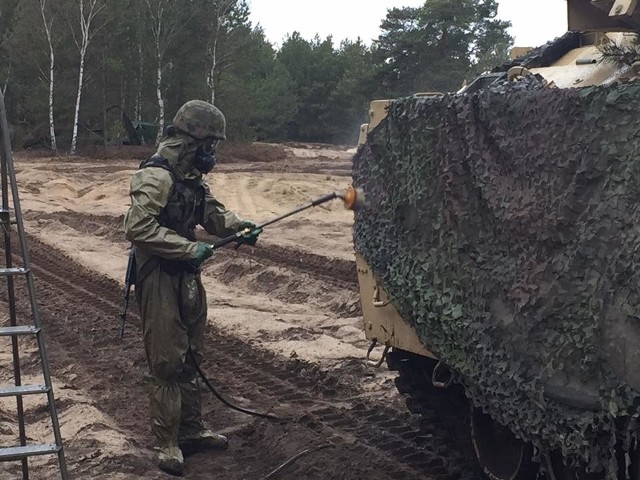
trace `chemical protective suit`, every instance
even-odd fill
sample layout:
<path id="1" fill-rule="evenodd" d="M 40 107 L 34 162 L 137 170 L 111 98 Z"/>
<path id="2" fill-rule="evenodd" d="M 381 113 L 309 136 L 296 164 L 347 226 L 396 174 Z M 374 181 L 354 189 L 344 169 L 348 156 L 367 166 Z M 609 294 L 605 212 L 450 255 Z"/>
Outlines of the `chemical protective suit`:
<path id="1" fill-rule="evenodd" d="M 133 176 L 130 187 L 131 205 L 125 217 L 125 233 L 135 248 L 136 270 L 136 295 L 141 314 L 146 354 L 152 380 L 151 407 L 152 430 L 157 441 L 156 459 L 160 468 L 170 473 L 180 475 L 184 469 L 183 449 L 226 448 L 228 439 L 205 428 L 201 419 L 201 390 L 192 356 L 199 365 L 202 358 L 203 335 L 207 316 L 206 296 L 200 277 L 200 264 L 214 253 L 210 245 L 195 240 L 195 227 L 200 224 L 208 233 L 223 237 L 245 230 L 244 241 L 254 245 L 260 232 L 253 223 L 242 220 L 213 197 L 202 178 L 215 164 L 214 150 L 218 142 L 225 139 L 225 118 L 215 106 L 194 99 L 181 107 L 155 155 L 141 164 L 141 168 Z"/>

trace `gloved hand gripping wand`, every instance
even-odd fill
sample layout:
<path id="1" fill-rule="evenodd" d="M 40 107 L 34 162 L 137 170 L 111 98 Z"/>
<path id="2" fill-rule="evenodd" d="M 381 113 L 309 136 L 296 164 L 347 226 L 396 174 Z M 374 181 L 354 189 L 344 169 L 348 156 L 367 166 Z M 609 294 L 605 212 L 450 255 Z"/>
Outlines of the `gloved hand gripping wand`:
<path id="1" fill-rule="evenodd" d="M 363 191 L 350 185 L 344 192 L 331 192 L 315 199 L 286 213 L 258 225 L 253 229 L 245 229 L 215 242 L 211 246 L 214 250 L 232 243 L 237 243 L 237 249 L 242 243 L 243 236 L 257 230 L 261 230 L 268 226 L 281 221 L 284 219 L 297 214 L 301 212 L 328 202 L 338 198 L 342 199 L 346 209 L 355 210 L 362 208 L 365 204 L 365 199 Z"/>

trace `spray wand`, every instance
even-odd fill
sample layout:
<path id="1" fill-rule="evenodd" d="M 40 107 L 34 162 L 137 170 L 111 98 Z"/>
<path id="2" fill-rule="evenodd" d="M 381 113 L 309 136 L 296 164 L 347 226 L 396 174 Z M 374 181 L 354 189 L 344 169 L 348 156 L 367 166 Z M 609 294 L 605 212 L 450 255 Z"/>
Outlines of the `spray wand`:
<path id="1" fill-rule="evenodd" d="M 317 198 L 286 213 L 258 225 L 253 229 L 245 229 L 215 242 L 211 245 L 214 250 L 232 243 L 237 243 L 237 248 L 241 245 L 243 236 L 257 230 L 261 230 L 270 225 L 274 224 L 308 209 L 318 206 L 338 198 L 342 199 L 346 209 L 351 210 L 357 210 L 365 206 L 365 197 L 364 193 L 361 189 L 351 186 L 342 192 L 332 192 Z"/>

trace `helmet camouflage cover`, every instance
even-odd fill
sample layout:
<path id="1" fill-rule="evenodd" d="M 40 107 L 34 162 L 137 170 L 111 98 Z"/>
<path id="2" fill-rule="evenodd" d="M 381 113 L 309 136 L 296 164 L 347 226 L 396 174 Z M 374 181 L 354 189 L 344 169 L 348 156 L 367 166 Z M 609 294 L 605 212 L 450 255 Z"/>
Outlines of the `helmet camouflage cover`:
<path id="1" fill-rule="evenodd" d="M 183 105 L 177 112 L 173 120 L 173 123 L 175 127 L 191 136 L 200 140 L 208 138 L 214 138 L 220 140 L 226 140 L 225 130 L 226 126 L 226 121 L 224 115 L 218 108 L 211 104 L 201 100 L 190 100 Z"/>

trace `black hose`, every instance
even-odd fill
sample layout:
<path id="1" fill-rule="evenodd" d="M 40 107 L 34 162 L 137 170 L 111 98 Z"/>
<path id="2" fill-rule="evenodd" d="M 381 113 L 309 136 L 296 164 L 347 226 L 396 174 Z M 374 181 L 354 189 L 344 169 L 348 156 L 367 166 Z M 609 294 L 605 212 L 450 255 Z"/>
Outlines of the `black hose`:
<path id="1" fill-rule="evenodd" d="M 278 416 L 254 411 L 237 406 L 225 399 L 213 386 L 207 378 L 198 364 L 194 355 L 193 351 L 189 348 L 188 352 L 193 363 L 198 373 L 205 384 L 217 399 L 226 406 L 232 409 L 251 416 L 273 420 L 282 420 Z"/>
<path id="2" fill-rule="evenodd" d="M 197 372 L 205 384 L 218 400 L 219 400 L 227 407 L 245 414 L 262 418 L 281 421 L 282 419 L 274 415 L 253 411 L 236 406 L 224 398 L 213 386 L 207 378 L 202 370 L 196 361 L 193 351 L 189 348 L 188 352 L 192 361 L 196 368 Z M 305 449 L 289 459 L 265 476 L 262 480 L 268 480 L 273 478 L 284 469 L 299 459 L 308 454 L 314 452 L 334 446 L 331 444 L 324 444 L 311 448 Z"/>

